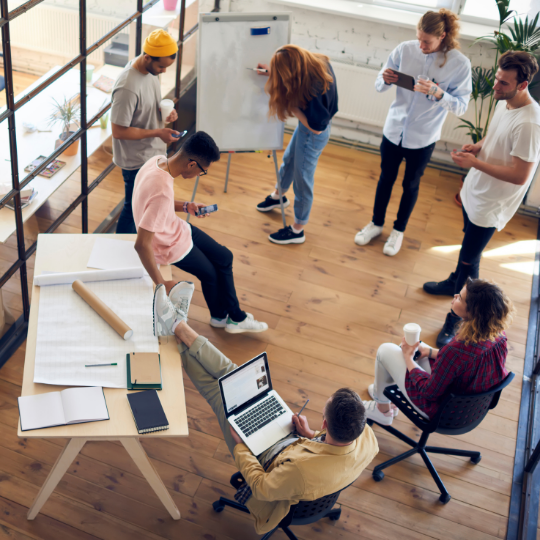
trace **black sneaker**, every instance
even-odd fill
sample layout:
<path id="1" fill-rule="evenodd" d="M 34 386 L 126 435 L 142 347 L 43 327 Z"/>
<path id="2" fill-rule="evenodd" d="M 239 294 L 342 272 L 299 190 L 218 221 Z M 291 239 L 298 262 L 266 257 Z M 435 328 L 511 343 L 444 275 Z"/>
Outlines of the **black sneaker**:
<path id="1" fill-rule="evenodd" d="M 280 208 L 280 203 L 279 199 L 275 199 L 271 196 L 267 196 L 265 200 L 257 205 L 256 209 L 262 212 L 267 212 L 272 210 L 276 208 Z M 286 196 L 283 196 L 283 207 L 286 208 L 290 205 L 290 201 L 288 200 Z"/>
<path id="2" fill-rule="evenodd" d="M 278 244 L 293 244 L 291 243 L 299 244 L 305 242 L 305 237 L 303 229 L 299 234 L 294 232 L 291 226 L 287 226 L 286 228 L 281 229 L 277 232 L 272 234 L 268 237 L 271 242 Z"/>
<path id="3" fill-rule="evenodd" d="M 456 326 L 462 319 L 450 311 L 446 317 L 446 319 L 442 329 L 437 338 L 436 342 L 436 346 L 440 348 L 448 344 L 454 337 L 456 333 Z"/>
<path id="4" fill-rule="evenodd" d="M 456 274 L 452 273 L 446 280 L 439 282 L 430 282 L 424 283 L 423 287 L 424 291 L 429 294 L 436 295 L 444 295 L 453 297 L 454 295 L 456 280 Z"/>

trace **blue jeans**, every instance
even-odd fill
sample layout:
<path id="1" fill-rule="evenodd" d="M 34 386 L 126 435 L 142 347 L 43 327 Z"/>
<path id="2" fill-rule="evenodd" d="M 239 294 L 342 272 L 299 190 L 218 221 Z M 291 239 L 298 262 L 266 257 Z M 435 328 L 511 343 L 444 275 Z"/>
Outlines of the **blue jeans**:
<path id="1" fill-rule="evenodd" d="M 133 170 L 126 170 L 122 169 L 122 173 L 125 186 L 125 199 L 123 208 L 117 223 L 116 233 L 121 234 L 135 234 L 137 233 L 132 211 L 132 197 L 136 175 L 139 171 L 139 169 Z"/>
<path id="2" fill-rule="evenodd" d="M 295 196 L 294 206 L 295 222 L 304 225 L 308 223 L 313 200 L 314 175 L 318 160 L 330 137 L 330 123 L 322 133 L 317 135 L 299 123 L 285 151 L 282 164 L 279 172 L 283 193 L 287 192 L 292 182 Z"/>

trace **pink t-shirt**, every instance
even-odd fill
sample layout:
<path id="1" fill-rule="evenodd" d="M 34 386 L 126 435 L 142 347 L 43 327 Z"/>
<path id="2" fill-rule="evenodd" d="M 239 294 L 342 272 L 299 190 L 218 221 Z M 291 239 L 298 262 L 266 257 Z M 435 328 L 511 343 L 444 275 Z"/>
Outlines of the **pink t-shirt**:
<path id="1" fill-rule="evenodd" d="M 158 160 L 167 159 L 163 156 L 156 156 L 147 161 L 137 174 L 135 182 L 132 200 L 132 206 L 134 219 L 137 229 L 142 228 L 154 233 L 152 244 L 156 262 L 164 265 L 179 261 L 189 253 L 193 246 L 191 229 L 188 223 L 176 215 L 174 205 L 174 180 L 170 174 L 157 167 Z"/>

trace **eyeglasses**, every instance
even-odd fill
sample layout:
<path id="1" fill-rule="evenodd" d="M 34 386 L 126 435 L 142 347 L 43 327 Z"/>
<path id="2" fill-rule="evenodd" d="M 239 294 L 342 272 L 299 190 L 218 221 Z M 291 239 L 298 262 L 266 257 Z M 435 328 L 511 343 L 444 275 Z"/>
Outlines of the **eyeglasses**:
<path id="1" fill-rule="evenodd" d="M 208 171 L 208 170 L 203 169 L 203 167 L 195 160 L 191 159 L 190 161 L 195 162 L 196 164 L 202 172 L 201 173 L 199 176 L 202 176 L 207 175 Z"/>

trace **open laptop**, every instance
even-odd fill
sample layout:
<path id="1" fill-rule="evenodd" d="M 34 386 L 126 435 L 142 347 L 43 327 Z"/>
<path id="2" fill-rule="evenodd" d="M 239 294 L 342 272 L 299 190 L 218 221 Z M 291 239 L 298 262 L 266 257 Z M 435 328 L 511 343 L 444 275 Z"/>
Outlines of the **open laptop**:
<path id="1" fill-rule="evenodd" d="M 294 430 L 292 422 L 292 412 L 279 395 L 273 390 L 271 381 L 266 353 L 262 353 L 238 368 L 219 379 L 219 384 L 225 412 L 227 419 L 253 454 L 257 456 Z"/>

